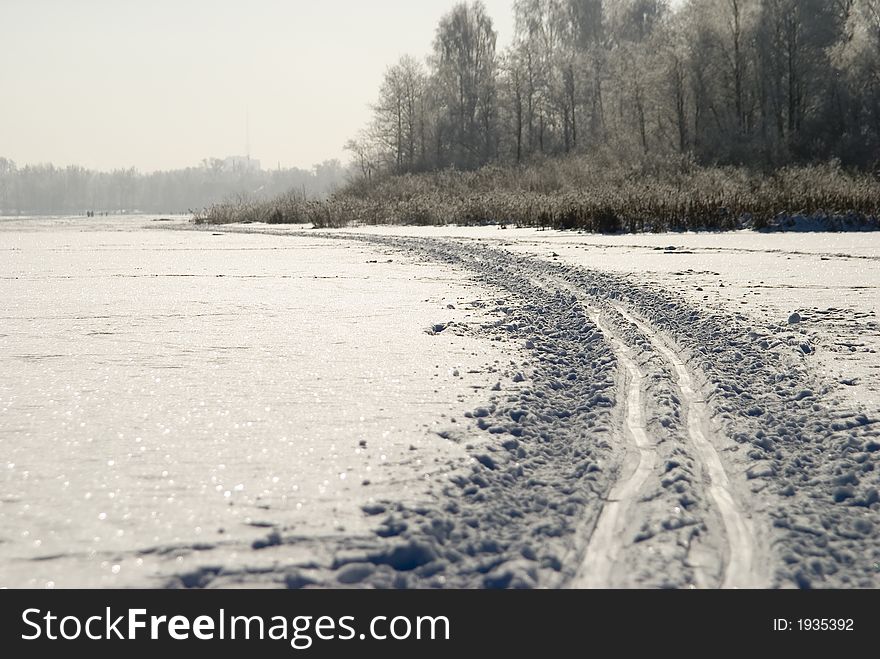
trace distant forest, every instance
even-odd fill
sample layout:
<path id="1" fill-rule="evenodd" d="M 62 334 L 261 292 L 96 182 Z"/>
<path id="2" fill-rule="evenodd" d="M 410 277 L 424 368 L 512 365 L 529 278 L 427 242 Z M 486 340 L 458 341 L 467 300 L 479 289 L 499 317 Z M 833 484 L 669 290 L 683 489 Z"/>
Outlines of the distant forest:
<path id="1" fill-rule="evenodd" d="M 142 173 L 133 168 L 104 172 L 90 170 L 79 166 L 57 167 L 50 164 L 30 165 L 19 167 L 11 160 L 0 157 L 0 215 L 64 214 L 83 214 L 89 211 L 99 212 L 138 211 L 149 213 L 192 213 L 223 200 L 262 200 L 293 193 L 302 198 L 321 199 L 345 182 L 346 169 L 336 160 L 327 161 L 308 170 L 296 168 L 271 170 L 229 168 L 222 159 L 206 159 L 201 166 L 169 171 Z"/>
<path id="2" fill-rule="evenodd" d="M 517 0 L 514 4 L 516 33 L 511 45 L 500 53 L 496 46 L 496 32 L 482 2 L 462 3 L 445 16 L 438 25 L 432 51 L 424 61 L 407 55 L 386 71 L 370 123 L 348 146 L 365 179 L 379 173 L 425 172 L 450 167 L 469 171 L 490 163 L 522 163 L 548 156 L 602 152 L 626 162 L 640 162 L 650 157 L 684 155 L 703 165 L 740 165 L 764 169 L 836 159 L 845 167 L 876 168 L 880 162 L 880 0 L 687 0 L 673 9 L 665 0 Z"/>

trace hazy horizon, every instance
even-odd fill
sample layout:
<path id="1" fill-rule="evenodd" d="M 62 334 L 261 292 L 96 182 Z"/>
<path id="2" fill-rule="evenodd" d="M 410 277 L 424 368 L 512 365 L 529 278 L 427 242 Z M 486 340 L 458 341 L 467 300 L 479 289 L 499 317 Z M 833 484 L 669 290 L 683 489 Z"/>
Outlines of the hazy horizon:
<path id="1" fill-rule="evenodd" d="M 196 166 L 203 158 L 245 155 L 249 122 L 250 155 L 265 167 L 307 167 L 332 158 L 347 159 L 342 147 L 368 120 L 384 71 L 405 53 L 421 58 L 429 53 L 439 18 L 456 4 L 458 0 L 434 0 L 416 3 L 398 0 L 315 2 L 305 1 L 255 0 L 246 6 L 229 0 L 133 3 L 92 0 L 70 3 L 57 0 L 5 0 L 0 7 L 0 38 L 9 52 L 19 54 L 17 66 L 0 68 L 0 84 L 5 98 L 0 107 L 0 155 L 23 165 L 50 162 L 59 166 L 75 164 L 102 171 L 133 166 L 144 172 Z M 499 35 L 499 49 L 511 40 L 513 29 L 513 0 L 484 0 Z"/>

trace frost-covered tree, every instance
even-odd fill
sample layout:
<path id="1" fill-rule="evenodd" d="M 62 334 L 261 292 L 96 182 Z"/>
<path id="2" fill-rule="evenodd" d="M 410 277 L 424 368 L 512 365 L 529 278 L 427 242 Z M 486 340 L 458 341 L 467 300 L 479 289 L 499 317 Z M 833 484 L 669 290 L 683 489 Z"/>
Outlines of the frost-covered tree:
<path id="1" fill-rule="evenodd" d="M 400 61 L 386 71 L 380 91 L 379 100 L 374 107 L 374 132 L 387 156 L 385 164 L 396 172 L 412 171 L 422 164 L 426 156 L 425 111 L 424 99 L 427 88 L 426 76 L 422 65 L 412 56 L 403 56 Z"/>
<path id="2" fill-rule="evenodd" d="M 868 167 L 880 162 L 880 0 L 686 0 L 672 4 L 664 0 L 515 0 L 515 34 L 506 52 L 495 54 L 495 30 L 482 2 L 459 4 L 441 20 L 426 68 L 398 63 L 387 72 L 369 136 L 378 152 L 377 166 L 388 171 L 407 171 L 446 167 L 473 168 L 495 161 L 520 163 L 551 156 L 598 151 L 626 160 L 677 155 L 708 163 L 767 166 L 838 159 L 846 164 Z"/>
<path id="3" fill-rule="evenodd" d="M 474 167 L 489 161 L 496 154 L 496 77 L 497 73 L 496 46 L 497 36 L 484 4 L 480 0 L 470 3 L 460 3 L 441 19 L 434 42 L 433 62 L 436 97 L 443 110 L 439 127 L 442 140 L 438 164 L 451 164 L 462 167 Z"/>

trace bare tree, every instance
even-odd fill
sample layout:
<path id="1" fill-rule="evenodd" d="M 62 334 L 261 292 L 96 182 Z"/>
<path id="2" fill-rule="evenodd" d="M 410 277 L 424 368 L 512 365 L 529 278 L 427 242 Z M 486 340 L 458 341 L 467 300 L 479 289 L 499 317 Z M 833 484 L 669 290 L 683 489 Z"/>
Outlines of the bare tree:
<path id="1" fill-rule="evenodd" d="M 441 19 L 434 43 L 434 65 L 440 100 L 446 112 L 445 120 L 451 164 L 464 167 L 478 166 L 491 158 L 495 150 L 496 87 L 496 33 L 483 3 L 478 0 L 471 3 L 460 3 Z"/>

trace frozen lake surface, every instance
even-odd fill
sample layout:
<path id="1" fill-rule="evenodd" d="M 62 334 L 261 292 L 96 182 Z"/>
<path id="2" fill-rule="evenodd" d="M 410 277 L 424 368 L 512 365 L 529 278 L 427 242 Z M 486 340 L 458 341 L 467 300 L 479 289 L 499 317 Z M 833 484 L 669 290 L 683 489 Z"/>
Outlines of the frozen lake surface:
<path id="1" fill-rule="evenodd" d="M 317 582 L 444 587 L 876 587 L 880 576 L 880 389 L 880 325 L 877 318 L 880 242 L 878 233 L 765 234 L 750 232 L 611 236 L 492 227 L 361 227 L 320 233 L 328 238 L 391 247 L 446 265 L 465 266 L 476 279 L 506 293 L 506 321 L 497 329 L 522 350 L 523 391 L 500 390 L 486 409 L 474 411 L 478 427 L 498 437 L 484 447 L 470 473 L 455 474 L 433 507 L 395 509 L 382 523 L 394 542 L 369 546 L 359 553 L 337 554 L 331 564 L 305 572 Z M 249 225 L 226 229 L 312 239 L 316 232 L 290 227 Z"/>
<path id="2" fill-rule="evenodd" d="M 464 308 L 485 295 L 460 274 L 365 246 L 321 239 L 285 241 L 270 236 L 146 230 L 169 225 L 138 217 L 0 221 L 0 587 L 162 585 L 168 575 L 186 572 L 191 562 L 254 566 L 264 559 L 251 544 L 272 544 L 273 533 L 293 533 L 311 539 L 364 532 L 363 505 L 383 496 L 412 501 L 424 496 L 426 480 L 468 459 L 464 447 L 440 438 L 430 430 L 479 401 L 503 355 L 496 345 L 461 332 L 426 333 L 433 324 L 453 321 L 463 327 L 484 317 Z M 317 550 L 314 544 L 300 543 L 286 552 L 304 560 Z"/>
<path id="3" fill-rule="evenodd" d="M 373 227 L 330 232 L 264 225 L 189 228 L 182 219 L 117 218 L 0 220 L 0 447 L 0 586 L 371 587 L 876 587 L 880 578 L 880 332 L 877 317 L 880 234 L 686 234 L 603 236 L 523 229 Z"/>

